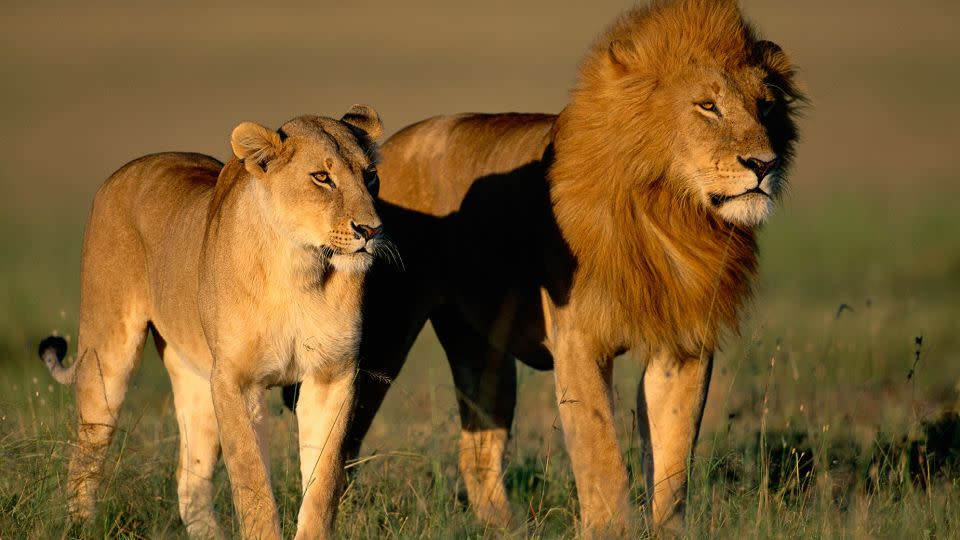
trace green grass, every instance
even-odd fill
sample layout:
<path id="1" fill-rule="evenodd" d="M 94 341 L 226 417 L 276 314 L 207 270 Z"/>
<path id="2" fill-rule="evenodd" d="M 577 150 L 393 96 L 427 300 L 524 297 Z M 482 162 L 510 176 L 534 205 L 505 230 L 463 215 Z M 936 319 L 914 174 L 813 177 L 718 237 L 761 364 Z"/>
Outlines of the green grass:
<path id="1" fill-rule="evenodd" d="M 960 408 L 960 223 L 949 197 L 901 200 L 890 197 L 861 198 L 850 195 L 789 202 L 762 234 L 762 279 L 749 315 L 719 353 L 695 466 L 691 474 L 686 537 L 836 538 L 960 538 L 960 422 L 947 414 Z M 70 536 L 143 538 L 181 537 L 174 478 L 177 436 L 167 377 L 154 351 L 149 349 L 126 402 L 119 432 L 111 449 L 97 517 L 86 530 L 72 529 L 64 518 L 65 459 L 75 428 L 71 391 L 53 383 L 33 352 L 37 340 L 54 330 L 66 335 L 76 334 L 81 216 L 69 215 L 41 222 L 11 213 L 0 221 L 5 258 L 0 269 L 4 284 L 0 320 L 0 538 L 40 538 Z M 472 521 L 456 469 L 458 422 L 450 373 L 431 332 L 426 331 L 415 348 L 364 445 L 364 456 L 373 456 L 353 468 L 338 519 L 341 537 L 468 538 L 503 536 L 504 531 L 488 531 Z M 517 417 L 505 477 L 518 524 L 506 537 L 575 537 L 576 495 L 554 403 L 552 374 L 522 369 Z M 288 537 L 294 531 L 299 485 L 293 418 L 273 395 L 273 484 Z M 616 378 L 617 419 L 638 508 L 644 499 L 632 402 L 643 359 L 628 356 L 618 360 Z M 237 531 L 222 465 L 215 479 L 221 523 Z M 637 520 L 637 534 L 646 534 L 642 520 Z"/>

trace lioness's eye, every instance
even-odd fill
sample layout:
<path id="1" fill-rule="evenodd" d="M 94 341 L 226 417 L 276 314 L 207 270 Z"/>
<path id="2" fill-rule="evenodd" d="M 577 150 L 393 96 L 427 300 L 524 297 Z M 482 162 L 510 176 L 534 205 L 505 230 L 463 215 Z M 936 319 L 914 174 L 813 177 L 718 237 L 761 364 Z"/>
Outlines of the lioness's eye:
<path id="1" fill-rule="evenodd" d="M 379 186 L 379 178 L 378 173 L 376 169 L 371 169 L 364 172 L 364 180 L 366 185 L 368 189 L 372 191 L 374 188 Z"/>
<path id="2" fill-rule="evenodd" d="M 711 101 L 702 101 L 704 102 L 697 103 L 698 107 L 706 111 L 712 112 L 716 112 L 717 108 L 715 102 Z"/>
<path id="3" fill-rule="evenodd" d="M 319 186 L 330 188 L 336 188 L 335 184 L 330 177 L 328 172 L 324 171 L 320 171 L 311 173 L 312 181 Z"/>

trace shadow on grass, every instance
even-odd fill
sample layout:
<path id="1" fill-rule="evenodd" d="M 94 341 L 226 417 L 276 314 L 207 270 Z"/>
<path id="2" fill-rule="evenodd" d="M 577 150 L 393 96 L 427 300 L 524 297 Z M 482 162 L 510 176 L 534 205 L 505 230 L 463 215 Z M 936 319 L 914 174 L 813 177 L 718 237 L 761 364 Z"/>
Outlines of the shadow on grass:
<path id="1" fill-rule="evenodd" d="M 879 432 L 871 448 L 865 448 L 851 437 L 834 436 L 827 442 L 818 442 L 805 430 L 774 430 L 764 433 L 756 432 L 751 443 L 726 448 L 721 456 L 708 463 L 708 480 L 732 486 L 759 486 L 784 499 L 803 496 L 818 482 L 827 483 L 836 505 L 844 509 L 853 490 L 860 489 L 870 492 L 902 489 L 907 483 L 925 490 L 937 481 L 950 481 L 960 478 L 960 414 L 948 410 L 932 420 L 922 422 L 915 436 L 904 435 L 894 438 Z"/>

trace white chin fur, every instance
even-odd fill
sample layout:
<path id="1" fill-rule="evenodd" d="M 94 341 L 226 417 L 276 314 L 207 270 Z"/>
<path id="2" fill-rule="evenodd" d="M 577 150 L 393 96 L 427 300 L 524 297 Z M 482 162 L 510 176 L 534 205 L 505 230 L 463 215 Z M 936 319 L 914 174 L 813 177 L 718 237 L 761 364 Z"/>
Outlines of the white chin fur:
<path id="1" fill-rule="evenodd" d="M 762 195 L 756 194 L 756 195 L 740 197 L 725 203 L 717 210 L 719 214 L 724 220 L 728 222 L 750 227 L 759 225 L 765 221 L 774 209 L 774 203 L 770 198 Z"/>
<path id="2" fill-rule="evenodd" d="M 341 255 L 335 255 L 330 259 L 330 263 L 336 271 L 348 273 L 364 273 L 372 266 L 373 258 L 369 253 L 362 253 Z"/>

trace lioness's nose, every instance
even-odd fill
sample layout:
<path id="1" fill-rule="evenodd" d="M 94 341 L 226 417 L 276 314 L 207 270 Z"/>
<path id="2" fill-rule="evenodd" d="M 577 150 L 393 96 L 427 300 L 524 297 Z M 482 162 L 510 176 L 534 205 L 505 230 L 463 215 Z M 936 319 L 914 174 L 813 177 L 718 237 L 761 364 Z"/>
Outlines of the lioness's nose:
<path id="1" fill-rule="evenodd" d="M 374 227 L 363 224 L 359 224 L 351 220 L 351 226 L 358 237 L 367 240 L 371 239 L 379 235 L 382 230 L 382 225 L 374 226 Z"/>
<path id="2" fill-rule="evenodd" d="M 771 170 L 777 166 L 779 162 L 779 158 L 775 157 L 769 161 L 765 161 L 755 157 L 744 158 L 738 155 L 737 159 L 742 165 L 756 174 L 758 181 L 762 181 L 769 172 Z"/>

